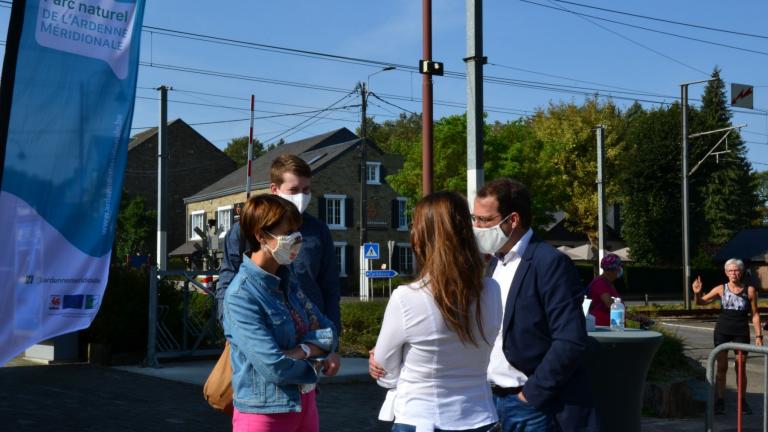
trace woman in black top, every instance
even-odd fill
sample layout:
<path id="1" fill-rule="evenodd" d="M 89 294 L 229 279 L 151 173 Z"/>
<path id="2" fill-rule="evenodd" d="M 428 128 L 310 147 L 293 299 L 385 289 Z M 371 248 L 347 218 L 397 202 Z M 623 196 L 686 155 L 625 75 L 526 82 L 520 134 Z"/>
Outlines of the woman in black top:
<path id="1" fill-rule="evenodd" d="M 719 298 L 721 302 L 721 310 L 714 330 L 714 346 L 728 342 L 750 344 L 749 317 L 751 311 L 751 319 L 756 335 L 755 342 L 756 346 L 762 346 L 762 335 L 758 310 L 757 293 L 756 288 L 743 281 L 744 265 L 740 259 L 732 258 L 727 261 L 724 267 L 728 282 L 717 286 L 702 296 L 702 284 L 700 275 L 693 283 L 692 287 L 697 305 L 707 304 Z M 715 414 L 725 414 L 724 396 L 726 381 L 728 351 L 718 353 L 717 361 Z M 743 385 L 742 390 L 742 406 L 744 414 L 753 414 L 751 409 L 744 398 L 745 390 L 747 386 L 747 377 L 744 370 L 746 355 L 742 364 Z"/>

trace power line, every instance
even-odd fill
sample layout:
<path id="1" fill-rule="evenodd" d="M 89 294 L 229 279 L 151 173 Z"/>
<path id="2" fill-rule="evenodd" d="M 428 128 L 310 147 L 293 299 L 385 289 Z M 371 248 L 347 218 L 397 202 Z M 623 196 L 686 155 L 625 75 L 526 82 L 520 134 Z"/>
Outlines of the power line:
<path id="1" fill-rule="evenodd" d="M 503 65 L 498 63 L 488 62 L 488 65 L 507 69 L 520 71 L 532 74 L 556 78 L 588 84 L 592 84 L 607 87 L 623 90 L 649 96 L 668 98 L 673 96 L 664 95 L 623 87 L 602 83 L 577 79 L 560 75 L 545 73 L 522 68 Z"/>
<path id="2" fill-rule="evenodd" d="M 563 7 L 556 6 L 555 8 L 571 13 L 594 25 L 619 37 L 658 55 L 671 61 L 704 75 L 709 76 L 708 73 L 687 64 L 663 53 L 648 46 L 634 40 L 624 35 L 597 23 L 579 13 L 575 12 Z M 520 0 L 520 1 L 541 6 L 543 5 L 526 0 Z M 547 0 L 551 2 L 553 0 Z"/>
<path id="3" fill-rule="evenodd" d="M 309 118 L 301 122 L 290 128 L 285 131 L 273 136 L 263 142 L 268 144 L 272 144 L 272 141 L 278 138 L 286 138 L 291 135 L 309 126 L 304 124 L 310 121 L 317 116 L 322 112 L 318 112 Z M 342 97 L 327 107 L 325 111 L 329 110 L 337 104 L 340 103 L 348 98 L 352 95 L 356 93 L 356 90 L 352 90 Z"/>
<path id="4" fill-rule="evenodd" d="M 581 17 L 586 17 L 616 24 L 642 30 L 662 34 L 679 38 L 717 46 L 768 56 L 768 52 L 745 48 L 727 44 L 711 41 L 696 38 L 646 27 L 627 23 L 606 18 L 572 11 L 559 7 L 555 7 L 542 4 L 527 0 L 520 0 L 520 1 L 542 7 L 568 12 Z M 551 1 L 558 1 L 556 0 L 548 0 Z"/>
<path id="5" fill-rule="evenodd" d="M 376 93 L 370 92 L 369 95 L 374 97 L 376 99 L 384 103 L 394 107 L 402 111 L 403 111 L 407 112 L 411 114 L 416 114 L 415 112 L 408 110 L 388 101 L 385 100 L 378 96 Z"/>
<path id="6" fill-rule="evenodd" d="M 589 5 L 563 0 L 553 0 L 560 3 L 565 3 L 581 7 L 598 10 L 650 20 L 669 23 L 677 25 L 690 27 L 725 33 L 737 35 L 764 39 L 768 39 L 768 36 L 742 32 L 733 30 L 724 29 L 713 27 L 694 24 L 677 21 L 655 17 L 648 16 L 605 8 Z"/>
<path id="7" fill-rule="evenodd" d="M 162 30 L 161 34 L 181 38 L 255 49 L 265 50 L 278 53 L 336 61 L 374 67 L 389 66 L 395 66 L 397 70 L 408 71 L 419 71 L 415 66 L 377 60 L 352 57 L 271 45 L 262 44 L 181 31 L 156 27 L 144 26 L 151 29 Z M 575 88 L 579 90 L 589 90 L 588 94 L 580 91 L 576 94 L 592 95 L 596 92 L 617 93 L 613 90 L 586 88 L 581 88 L 561 84 L 522 80 L 514 80 L 502 77 L 484 76 L 484 82 L 520 87 L 525 87 L 558 92 L 560 88 Z M 467 73 L 454 71 L 445 71 L 444 77 L 465 80 Z M 142 62 L 143 66 L 163 68 L 168 68 L 169 65 L 158 64 L 153 62 Z M 634 94 L 642 96 L 649 96 L 653 94 L 646 92 L 621 92 L 625 94 Z M 249 79 L 259 82 L 265 82 L 266 78 L 260 78 L 250 77 Z M 332 88 L 337 92 L 345 92 L 346 89 Z M 658 103 L 658 101 L 644 101 L 652 103 Z"/>

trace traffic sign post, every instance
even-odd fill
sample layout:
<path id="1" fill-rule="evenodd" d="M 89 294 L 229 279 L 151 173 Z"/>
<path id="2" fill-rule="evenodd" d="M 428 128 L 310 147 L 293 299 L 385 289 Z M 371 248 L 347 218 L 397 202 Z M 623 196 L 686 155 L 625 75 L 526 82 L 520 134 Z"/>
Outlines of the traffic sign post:
<path id="1" fill-rule="evenodd" d="M 370 260 L 376 260 L 380 259 L 380 249 L 378 243 L 366 243 L 364 246 L 364 255 L 365 259 Z"/>

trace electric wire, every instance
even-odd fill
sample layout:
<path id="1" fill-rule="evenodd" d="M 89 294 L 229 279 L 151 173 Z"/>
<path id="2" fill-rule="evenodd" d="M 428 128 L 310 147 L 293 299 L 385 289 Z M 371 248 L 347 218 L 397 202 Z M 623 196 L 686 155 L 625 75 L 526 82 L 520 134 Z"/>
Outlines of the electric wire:
<path id="1" fill-rule="evenodd" d="M 568 12 L 581 17 L 586 17 L 616 24 L 628 27 L 642 30 L 666 35 L 679 38 L 722 47 L 768 56 L 768 52 L 745 48 L 727 44 L 711 41 L 678 34 L 623 22 L 602 17 L 568 10 L 560 7 L 546 5 L 528 0 L 520 0 L 522 2 L 546 8 L 554 9 L 559 11 Z M 552 2 L 557 0 L 548 0 Z"/>
<path id="2" fill-rule="evenodd" d="M 661 18 L 643 15 L 590 5 L 563 0 L 553 0 L 560 3 L 564 3 L 586 8 L 604 11 L 612 13 L 630 16 L 644 19 L 668 23 L 677 25 L 690 27 L 731 34 L 756 38 L 768 39 L 768 36 L 749 33 L 726 29 L 688 23 Z"/>
<path id="3" fill-rule="evenodd" d="M 710 74 L 697 68 L 687 64 L 637 41 L 598 23 L 576 12 L 574 12 L 564 7 L 556 6 L 554 7 L 570 13 L 604 30 L 632 43 L 671 61 L 692 70 L 700 73 L 708 77 Z M 537 4 L 526 0 L 519 0 L 528 3 Z M 551 2 L 553 0 L 547 0 Z"/>

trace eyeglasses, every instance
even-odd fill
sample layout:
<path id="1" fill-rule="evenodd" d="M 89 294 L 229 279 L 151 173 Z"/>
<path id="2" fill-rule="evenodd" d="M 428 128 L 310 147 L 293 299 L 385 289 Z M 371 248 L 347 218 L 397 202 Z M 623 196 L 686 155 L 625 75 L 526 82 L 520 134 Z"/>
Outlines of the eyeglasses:
<path id="1" fill-rule="evenodd" d="M 471 219 L 473 223 L 481 223 L 486 224 L 491 222 L 495 220 L 496 219 L 501 217 L 501 213 L 494 216 L 478 216 L 473 214 L 472 216 L 471 214 Z M 502 220 L 502 222 L 508 218 L 510 216 L 508 216 Z"/>

